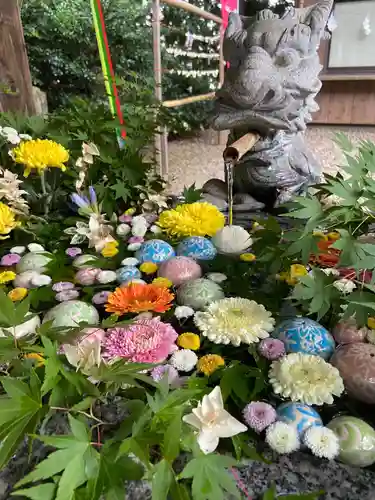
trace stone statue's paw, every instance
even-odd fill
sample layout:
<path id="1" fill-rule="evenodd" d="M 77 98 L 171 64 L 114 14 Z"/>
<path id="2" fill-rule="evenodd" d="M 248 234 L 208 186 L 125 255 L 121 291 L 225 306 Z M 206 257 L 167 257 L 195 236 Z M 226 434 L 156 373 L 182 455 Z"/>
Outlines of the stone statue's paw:
<path id="1" fill-rule="evenodd" d="M 226 184 L 223 180 L 217 179 L 210 179 L 203 185 L 202 189 L 204 194 L 208 194 L 224 201 L 227 202 L 227 188 Z"/>
<path id="2" fill-rule="evenodd" d="M 236 193 L 233 199 L 234 205 L 233 209 L 237 212 L 250 211 L 256 211 L 261 210 L 265 208 L 265 204 L 258 201 L 249 194 L 245 193 Z"/>

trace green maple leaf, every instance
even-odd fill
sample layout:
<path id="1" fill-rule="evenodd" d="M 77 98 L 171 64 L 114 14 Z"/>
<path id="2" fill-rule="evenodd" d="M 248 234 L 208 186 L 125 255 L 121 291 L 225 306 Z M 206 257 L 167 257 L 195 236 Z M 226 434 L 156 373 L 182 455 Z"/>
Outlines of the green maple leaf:
<path id="1" fill-rule="evenodd" d="M 238 499 L 241 498 L 233 477 L 228 473 L 228 469 L 235 466 L 238 463 L 233 458 L 216 454 L 209 454 L 197 457 L 190 461 L 181 473 L 180 477 L 186 479 L 192 479 L 192 495 L 195 500 L 223 500 L 227 497 L 227 493 Z"/>
<path id="2" fill-rule="evenodd" d="M 1 377 L 0 380 L 7 396 L 0 396 L 0 469 L 2 469 L 14 453 L 26 434 L 36 432 L 34 431 L 47 410 L 43 407 L 42 398 L 40 390 L 40 382 L 35 372 L 31 371 L 30 386 L 16 378 L 6 377 Z"/>
<path id="3" fill-rule="evenodd" d="M 97 473 L 99 461 L 99 454 L 92 448 L 90 432 L 85 424 L 69 415 L 69 423 L 72 434 L 65 436 L 38 436 L 38 439 L 50 446 L 57 448 L 57 451 L 53 452 L 43 461 L 36 466 L 34 470 L 18 482 L 16 486 L 17 487 L 33 482 L 45 480 L 53 477 L 61 473 L 57 488 L 55 500 L 73 500 L 76 490 Z"/>
<path id="4" fill-rule="evenodd" d="M 316 313 L 319 319 L 321 318 L 330 310 L 331 304 L 339 294 L 338 290 L 332 286 L 333 279 L 332 276 L 328 276 L 318 269 L 313 269 L 312 275 L 300 277 L 297 285 L 293 288 L 292 298 L 308 305 L 309 313 L 312 314 Z"/>
<path id="5" fill-rule="evenodd" d="M 114 191 L 115 195 L 114 195 L 116 200 L 121 198 L 122 199 L 126 202 L 130 194 L 129 190 L 126 186 L 124 182 L 120 181 L 119 181 L 111 186 L 110 187 L 111 190 Z"/>
<path id="6" fill-rule="evenodd" d="M 204 190 L 196 188 L 195 183 L 194 183 L 189 187 L 184 187 L 183 194 L 184 202 L 187 203 L 193 203 L 198 201 L 201 200 L 201 199 L 203 191 Z"/>

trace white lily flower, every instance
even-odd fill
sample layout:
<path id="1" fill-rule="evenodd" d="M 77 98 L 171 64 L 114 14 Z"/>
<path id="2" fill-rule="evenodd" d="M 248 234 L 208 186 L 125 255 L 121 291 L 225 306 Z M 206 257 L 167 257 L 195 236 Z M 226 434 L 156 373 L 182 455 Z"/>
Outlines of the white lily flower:
<path id="1" fill-rule="evenodd" d="M 198 444 L 203 453 L 207 454 L 215 451 L 219 443 L 219 438 L 228 438 L 247 431 L 247 427 L 232 416 L 225 410 L 222 397 L 220 386 L 216 386 L 210 394 L 204 396 L 201 403 L 199 403 L 197 408 L 193 409 L 191 413 L 183 417 L 183 421 L 199 430 L 198 439 Z"/>

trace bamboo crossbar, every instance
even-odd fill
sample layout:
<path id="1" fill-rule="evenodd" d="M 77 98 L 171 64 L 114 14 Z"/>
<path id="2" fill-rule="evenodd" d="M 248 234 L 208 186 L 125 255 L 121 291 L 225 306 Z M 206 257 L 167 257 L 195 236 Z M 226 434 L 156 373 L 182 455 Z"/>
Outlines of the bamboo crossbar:
<path id="1" fill-rule="evenodd" d="M 193 5 L 183 0 L 161 0 L 161 2 L 169 5 L 175 7 L 180 8 L 191 13 L 196 15 L 202 18 L 216 22 L 218 24 L 222 24 L 223 20 L 219 17 L 213 14 Z"/>
<path id="2" fill-rule="evenodd" d="M 164 107 L 171 108 L 177 107 L 197 102 L 205 101 L 214 99 L 215 97 L 215 92 L 210 93 L 201 95 L 178 99 L 165 101 L 162 103 Z"/>

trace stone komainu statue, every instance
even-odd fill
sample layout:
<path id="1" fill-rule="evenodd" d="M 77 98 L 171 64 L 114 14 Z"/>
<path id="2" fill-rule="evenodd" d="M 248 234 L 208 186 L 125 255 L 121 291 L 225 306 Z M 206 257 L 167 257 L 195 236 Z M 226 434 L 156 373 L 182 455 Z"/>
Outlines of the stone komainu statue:
<path id="1" fill-rule="evenodd" d="M 333 6 L 333 0 L 321 0 L 311 7 L 299 9 L 289 8 L 281 18 L 269 10 L 263 10 L 253 17 L 244 17 L 234 13 L 230 15 L 224 42 L 224 58 L 229 64 L 222 88 L 217 91 L 215 113 L 212 125 L 215 130 L 230 130 L 228 146 L 249 132 L 258 132 L 261 137 L 254 147 L 242 156 L 234 170 L 234 211 L 243 211 L 276 207 L 320 180 L 321 169 L 314 157 L 308 150 L 304 141 L 304 132 L 313 112 L 319 108 L 314 100 L 322 85 L 318 77 L 321 67 L 317 51 L 321 39 L 326 33 L 326 25 Z M 205 198 L 223 208 L 227 197 L 226 183 L 213 178 L 204 185 Z"/>

